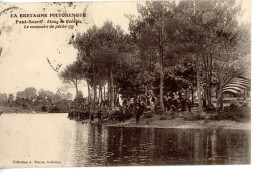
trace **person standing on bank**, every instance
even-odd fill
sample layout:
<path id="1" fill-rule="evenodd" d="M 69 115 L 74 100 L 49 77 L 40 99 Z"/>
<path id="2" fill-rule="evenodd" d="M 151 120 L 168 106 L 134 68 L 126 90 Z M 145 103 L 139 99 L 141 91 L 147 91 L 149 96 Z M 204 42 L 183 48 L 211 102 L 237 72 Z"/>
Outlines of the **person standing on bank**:
<path id="1" fill-rule="evenodd" d="M 143 105 L 139 103 L 137 104 L 136 113 L 136 123 L 139 123 L 140 122 L 140 118 L 143 113 L 144 109 Z"/>
<path id="2" fill-rule="evenodd" d="M 90 110 L 90 123 L 94 122 L 94 120 L 95 114 L 93 110 Z"/>
<path id="3" fill-rule="evenodd" d="M 102 118 L 102 113 L 101 108 L 98 108 L 97 116 L 98 120 L 98 122 L 102 122 L 103 121 Z"/>

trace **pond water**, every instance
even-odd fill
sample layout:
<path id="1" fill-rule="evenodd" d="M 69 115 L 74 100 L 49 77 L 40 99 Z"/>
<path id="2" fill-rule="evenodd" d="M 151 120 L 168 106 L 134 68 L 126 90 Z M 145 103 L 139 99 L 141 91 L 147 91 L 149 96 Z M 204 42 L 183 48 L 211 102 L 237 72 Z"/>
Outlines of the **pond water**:
<path id="1" fill-rule="evenodd" d="M 0 117 L 0 167 L 64 167 L 103 166 L 117 166 L 121 165 L 125 166 L 134 165 L 192 165 L 233 164 L 250 164 L 250 130 L 207 129 L 172 129 L 150 128 L 131 128 L 109 127 L 99 124 L 84 124 L 68 119 L 66 114 L 3 114 Z"/>

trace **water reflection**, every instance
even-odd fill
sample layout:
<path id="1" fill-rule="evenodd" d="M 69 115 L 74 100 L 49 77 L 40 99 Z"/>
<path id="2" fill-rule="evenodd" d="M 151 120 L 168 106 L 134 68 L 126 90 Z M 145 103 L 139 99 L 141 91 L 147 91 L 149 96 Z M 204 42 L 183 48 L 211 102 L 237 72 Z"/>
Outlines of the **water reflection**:
<path id="1" fill-rule="evenodd" d="M 108 139 L 108 150 L 115 155 L 106 158 L 110 165 L 116 165 L 120 164 L 125 165 L 163 165 L 186 164 L 243 164 L 250 163 L 250 159 L 249 132 L 240 130 L 189 130 L 167 129 L 152 129 L 130 128 L 109 128 L 109 135 L 112 137 Z"/>
<path id="2" fill-rule="evenodd" d="M 106 127 L 102 125 L 89 124 L 84 124 L 67 119 L 65 115 L 58 114 L 39 115 L 25 115 L 21 116 L 17 115 L 7 115 L 0 117 L 0 136 L 1 140 L 0 145 L 0 155 L 7 157 L 6 159 L 0 158 L 0 163 L 10 165 L 12 160 L 16 159 L 21 160 L 29 159 L 28 154 L 30 155 L 30 160 L 40 159 L 47 160 L 60 160 L 62 164 L 56 164 L 56 166 L 78 167 L 83 166 L 115 166 L 122 165 L 126 166 L 133 165 L 187 165 L 210 164 L 250 164 L 250 130 L 235 130 L 181 129 L 138 128 L 130 128 Z M 14 133 L 6 136 L 6 131 Z M 25 151 L 19 151 L 22 145 Z M 29 151 L 31 149 L 38 149 L 35 151 Z M 23 167 L 22 165 L 16 164 L 16 166 Z M 10 146 L 11 142 L 16 144 Z M 30 146 L 30 149 L 25 148 Z M 12 125 L 7 123 L 13 123 Z"/>

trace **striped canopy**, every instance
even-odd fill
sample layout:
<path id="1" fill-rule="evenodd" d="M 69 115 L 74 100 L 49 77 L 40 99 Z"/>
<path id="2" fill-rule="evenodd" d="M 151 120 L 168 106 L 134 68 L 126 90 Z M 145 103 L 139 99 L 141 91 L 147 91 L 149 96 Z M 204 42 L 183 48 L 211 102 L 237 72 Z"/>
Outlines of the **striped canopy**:
<path id="1" fill-rule="evenodd" d="M 244 90 L 249 89 L 250 89 L 251 83 L 250 84 L 250 79 L 249 79 L 242 77 L 237 77 L 232 80 L 226 85 L 224 87 L 222 91 L 224 93 L 233 93 L 238 94 L 243 92 Z"/>

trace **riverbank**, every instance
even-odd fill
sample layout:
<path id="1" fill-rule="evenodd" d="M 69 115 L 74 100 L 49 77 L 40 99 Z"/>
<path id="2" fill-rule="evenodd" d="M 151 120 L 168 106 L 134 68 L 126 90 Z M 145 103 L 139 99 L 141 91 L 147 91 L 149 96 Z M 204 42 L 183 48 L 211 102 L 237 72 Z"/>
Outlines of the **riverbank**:
<path id="1" fill-rule="evenodd" d="M 124 122 L 119 122 L 118 120 L 114 121 L 108 120 L 103 122 L 106 126 L 127 127 L 133 127 L 156 128 L 163 128 L 198 129 L 211 129 L 209 128 L 216 129 L 246 129 L 251 130 L 250 112 L 246 111 L 246 108 L 239 108 L 235 110 L 225 112 L 221 114 L 217 114 L 216 112 L 204 112 L 202 117 L 197 115 L 197 108 L 193 108 L 191 113 L 187 111 L 181 112 L 172 112 L 160 114 L 153 114 L 155 115 L 148 114 L 144 114 L 141 118 L 139 123 L 136 123 L 136 120 L 134 118 L 127 120 Z M 219 119 L 221 116 L 223 119 Z M 239 116 L 241 114 L 244 116 Z M 226 120 L 225 118 L 230 118 Z"/>
<path id="2" fill-rule="evenodd" d="M 142 116 L 139 123 L 136 123 L 136 120 L 134 118 L 127 120 L 123 123 L 118 121 L 106 121 L 102 123 L 108 126 L 127 127 L 134 127 L 157 128 L 165 128 L 198 129 L 211 129 L 209 128 L 218 129 L 246 129 L 251 130 L 251 123 L 250 119 L 251 111 L 250 113 L 251 108 L 247 106 L 241 106 L 234 109 L 230 109 L 230 107 L 226 108 L 224 112 L 220 113 L 213 111 L 205 111 L 202 116 L 199 116 L 197 107 L 192 108 L 191 112 L 185 111 L 176 113 L 169 111 L 168 113 L 158 114 L 152 114 L 147 113 Z"/>
<path id="3" fill-rule="evenodd" d="M 134 118 L 127 120 L 124 122 L 120 122 L 117 120 L 106 120 L 100 124 L 108 126 L 119 127 L 132 127 L 155 128 L 168 128 L 189 129 L 205 129 L 209 128 L 216 129 L 246 129 L 251 130 L 251 124 L 250 120 L 246 120 L 238 121 L 225 119 L 221 120 L 215 120 L 209 119 L 212 114 L 206 114 L 203 119 L 195 120 L 191 120 L 195 115 L 196 109 L 195 107 L 192 113 L 186 112 L 172 113 L 150 116 L 152 117 L 142 116 L 138 124 L 136 123 Z M 0 111 L 3 111 L 3 113 L 26 113 L 30 114 L 37 113 L 45 113 L 47 112 L 37 111 L 38 110 L 25 109 L 13 106 L 14 107 L 6 106 L 0 106 Z M 88 120 L 80 121 L 83 123 L 88 123 L 90 119 L 86 119 Z M 96 119 L 94 124 L 97 124 L 97 119 Z"/>
<path id="4" fill-rule="evenodd" d="M 46 113 L 44 112 L 43 112 L 34 108 L 25 109 L 25 108 L 14 106 L 5 106 L 1 105 L 0 108 L 0 112 L 5 113 L 9 113 L 7 114 L 12 113 L 29 113 L 27 114 L 36 113 Z"/>
<path id="5" fill-rule="evenodd" d="M 153 128 L 168 128 L 189 129 L 211 129 L 209 128 L 216 129 L 246 129 L 250 130 L 251 129 L 251 125 L 250 121 L 242 122 L 235 121 L 229 120 L 218 120 L 220 121 L 214 120 L 196 120 L 192 121 L 186 120 L 183 118 L 178 118 L 180 117 L 170 120 L 161 120 L 158 118 L 154 117 L 152 118 L 142 118 L 140 122 L 138 123 L 135 122 L 135 119 L 131 119 L 124 122 L 106 122 L 102 123 L 103 125 L 115 127 L 113 126 L 120 127 L 132 127 Z"/>

